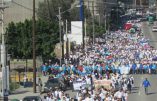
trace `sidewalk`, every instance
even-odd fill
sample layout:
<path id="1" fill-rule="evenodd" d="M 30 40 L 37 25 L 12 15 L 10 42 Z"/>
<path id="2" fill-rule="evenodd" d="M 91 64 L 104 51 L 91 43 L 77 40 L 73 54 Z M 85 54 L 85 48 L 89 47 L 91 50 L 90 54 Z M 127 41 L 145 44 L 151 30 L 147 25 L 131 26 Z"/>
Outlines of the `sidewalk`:
<path id="1" fill-rule="evenodd" d="M 9 97 L 10 101 L 12 99 L 17 99 L 21 100 L 26 96 L 38 96 L 41 94 L 39 94 L 37 89 L 37 93 L 33 93 L 33 88 L 32 87 L 30 88 L 24 88 L 21 86 L 20 88 L 15 91 L 14 92 L 13 94 L 9 95 Z"/>
<path id="2" fill-rule="evenodd" d="M 29 96 L 40 96 L 40 93 L 38 91 L 38 85 L 36 88 L 37 93 L 33 93 L 33 87 L 24 88 L 22 85 L 20 88 L 16 90 L 10 95 L 9 96 L 10 101 L 12 99 L 17 99 L 22 100 L 24 97 Z M 47 82 L 48 77 L 46 77 L 42 76 L 41 79 L 43 84 L 43 88 L 44 87 L 46 80 Z M 37 77 L 37 82 L 35 83 L 38 83 L 38 79 Z"/>

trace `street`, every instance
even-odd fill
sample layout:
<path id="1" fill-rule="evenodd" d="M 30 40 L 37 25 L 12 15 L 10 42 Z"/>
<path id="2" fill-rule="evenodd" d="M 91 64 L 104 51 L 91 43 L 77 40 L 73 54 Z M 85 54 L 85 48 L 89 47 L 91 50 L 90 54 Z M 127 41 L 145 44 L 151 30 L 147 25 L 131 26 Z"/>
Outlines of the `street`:
<path id="1" fill-rule="evenodd" d="M 128 101 L 156 101 L 157 97 L 157 86 L 156 88 L 157 82 L 157 75 L 149 75 L 145 74 L 147 75 L 136 75 L 134 76 L 135 80 L 135 87 L 132 92 L 132 94 L 129 94 Z M 147 95 L 145 95 L 144 90 L 143 86 L 142 88 L 142 83 L 145 78 L 148 78 L 149 82 L 150 80 L 151 86 L 148 91 L 150 93 Z"/>
<path id="2" fill-rule="evenodd" d="M 156 101 L 157 97 L 157 86 L 156 88 L 157 82 L 157 75 L 134 75 L 135 81 L 135 88 L 133 90 L 132 94 L 129 95 L 128 100 L 129 101 Z M 150 44 L 155 47 L 156 50 L 157 48 L 157 32 L 152 32 L 151 27 L 152 26 L 149 26 L 147 22 L 143 22 L 142 25 L 143 32 L 144 36 L 147 36 L 145 37 L 150 39 Z M 142 86 L 142 81 L 146 78 L 148 78 L 149 82 L 150 80 L 151 86 L 149 89 L 149 95 L 145 95 L 144 92 L 144 88 Z"/>
<path id="3" fill-rule="evenodd" d="M 139 75 L 134 75 L 135 81 L 135 88 L 134 86 L 133 90 L 131 94 L 129 94 L 128 101 L 156 101 L 157 95 L 157 86 L 156 88 L 157 82 L 157 77 L 156 75 L 152 75 L 144 74 L 146 75 L 141 75 L 137 74 Z M 157 42 L 155 40 L 157 39 L 157 35 L 156 35 L 157 33 L 155 33 L 151 31 L 151 27 L 145 22 L 143 23 L 142 24 L 143 33 L 149 40 L 150 38 L 150 44 L 156 48 L 157 50 Z M 10 96 L 8 97 L 11 99 L 19 97 L 18 98 L 18 99 L 22 99 L 25 95 L 39 95 L 39 93 L 33 94 L 34 93 L 30 93 L 32 92 L 32 88 L 20 88 L 18 93 L 18 89 L 17 92 L 17 93 Z M 150 80 L 151 86 L 149 89 L 149 95 L 145 95 L 144 92 L 144 90 L 142 86 L 142 83 L 145 78 L 148 78 L 149 82 Z M 64 93 L 67 93 L 72 97 L 76 96 L 76 92 L 71 92 L 73 91 L 69 90 Z M 47 77 L 43 77 L 41 78 L 44 84 L 48 78 Z M 43 93 L 42 98 L 44 95 Z M 37 88 L 38 90 L 38 87 Z"/>
<path id="4" fill-rule="evenodd" d="M 0 15 L 1 22 L 0 26 L 1 38 L 1 47 L 0 60 L 1 64 L 0 77 L 0 101 L 28 101 L 32 100 L 47 101 L 157 101 L 157 19 L 157 0 L 76 0 L 28 0 L 28 2 L 24 2 L 20 0 L 1 0 L 0 5 Z M 147 86 L 148 88 L 148 94 L 147 91 Z"/>

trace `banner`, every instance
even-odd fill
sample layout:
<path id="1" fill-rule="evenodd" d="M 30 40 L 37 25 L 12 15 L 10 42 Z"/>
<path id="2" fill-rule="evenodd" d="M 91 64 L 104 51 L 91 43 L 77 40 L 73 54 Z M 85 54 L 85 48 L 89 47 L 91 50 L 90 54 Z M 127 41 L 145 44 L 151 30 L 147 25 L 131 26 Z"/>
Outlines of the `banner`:
<path id="1" fill-rule="evenodd" d="M 95 80 L 94 83 L 96 89 L 102 87 L 102 86 L 107 89 L 111 89 L 111 85 L 112 81 L 110 80 L 104 79 L 102 80 Z"/>
<path id="2" fill-rule="evenodd" d="M 120 73 L 123 74 L 129 74 L 130 70 L 130 68 L 129 67 L 121 66 L 123 67 L 119 68 L 120 69 Z"/>
<path id="3" fill-rule="evenodd" d="M 74 81 L 73 84 L 73 90 L 80 90 L 80 87 L 85 84 L 86 84 L 86 82 L 80 81 Z"/>

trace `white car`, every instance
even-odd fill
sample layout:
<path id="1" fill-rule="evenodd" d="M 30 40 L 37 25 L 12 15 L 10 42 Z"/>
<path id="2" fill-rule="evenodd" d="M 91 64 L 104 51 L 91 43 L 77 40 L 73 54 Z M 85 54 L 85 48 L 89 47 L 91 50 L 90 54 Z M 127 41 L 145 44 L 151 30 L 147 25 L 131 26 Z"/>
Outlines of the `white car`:
<path id="1" fill-rule="evenodd" d="M 153 32 L 157 32 L 157 26 L 153 26 L 152 29 Z"/>

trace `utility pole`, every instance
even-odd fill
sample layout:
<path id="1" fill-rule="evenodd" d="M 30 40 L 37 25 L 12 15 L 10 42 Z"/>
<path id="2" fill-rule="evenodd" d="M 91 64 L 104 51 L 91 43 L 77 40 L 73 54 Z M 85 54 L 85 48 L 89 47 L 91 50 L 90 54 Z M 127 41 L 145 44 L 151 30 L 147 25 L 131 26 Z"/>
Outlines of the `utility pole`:
<path id="1" fill-rule="evenodd" d="M 142 7 L 142 0 L 140 0 L 140 7 Z"/>
<path id="2" fill-rule="evenodd" d="M 93 39 L 92 40 L 94 45 L 95 41 L 95 24 L 94 17 L 95 19 L 94 14 L 94 1 L 92 1 L 92 17 L 93 29 Z"/>
<path id="3" fill-rule="evenodd" d="M 134 3 L 136 9 L 137 7 L 137 0 L 134 0 Z"/>
<path id="4" fill-rule="evenodd" d="M 85 38 L 84 40 L 85 34 L 85 30 L 84 25 L 85 27 L 84 22 L 84 16 L 85 18 L 84 9 L 84 0 L 82 0 L 82 6 L 81 4 L 82 8 L 82 12 L 83 16 L 82 18 L 82 22 L 83 28 L 82 26 L 83 30 L 83 37 L 82 35 L 83 41 L 83 51 L 85 48 Z"/>
<path id="5" fill-rule="evenodd" d="M 105 32 L 107 29 L 107 22 L 106 17 L 107 19 L 106 14 L 107 16 L 106 4 L 105 5 L 103 12 L 104 10 L 104 19 L 105 23 L 104 21 L 105 27 Z M 105 1 L 106 3 L 106 0 Z"/>
<path id="6" fill-rule="evenodd" d="M 61 32 L 62 34 L 61 29 L 61 7 L 57 8 L 59 9 L 59 17 L 58 15 L 59 19 L 59 28 L 60 40 L 60 51 L 62 49 L 62 45 L 61 38 L 62 40 L 61 36 Z M 61 60 L 62 56 L 62 52 L 59 53 L 61 54 L 60 61 L 60 67 L 62 64 L 62 58 Z"/>
<path id="7" fill-rule="evenodd" d="M 33 33 L 32 37 L 33 36 L 32 40 L 33 44 L 33 92 L 36 93 L 36 51 L 35 53 L 36 49 L 35 46 L 36 48 L 35 41 L 35 0 L 33 0 L 33 28 L 32 35 Z"/>
<path id="8" fill-rule="evenodd" d="M 4 0 L 2 0 L 0 9 L 1 13 L 1 29 L 2 27 L 1 32 L 1 57 L 2 71 L 2 97 L 4 98 L 5 89 L 7 92 L 9 89 L 9 81 L 7 75 L 8 77 L 8 72 L 9 72 L 6 65 L 6 53 L 5 40 L 4 25 L 4 10 L 6 7 L 4 5 Z"/>
<path id="9" fill-rule="evenodd" d="M 67 23 L 68 23 L 66 19 L 66 40 L 67 38 L 66 43 L 66 57 L 68 61 L 69 59 L 69 46 L 68 37 L 67 33 L 68 35 L 68 28 Z"/>
<path id="10" fill-rule="evenodd" d="M 64 37 L 65 29 L 63 21 L 62 23 L 63 27 L 62 25 L 63 30 L 62 28 L 61 39 L 61 41 L 62 45 L 61 43 L 62 47 L 62 63 L 64 63 Z"/>
<path id="11" fill-rule="evenodd" d="M 107 20 L 106 22 L 107 18 L 106 11 L 105 13 L 105 18 L 104 16 L 105 20 L 105 32 L 107 29 Z"/>
<path id="12" fill-rule="evenodd" d="M 87 51 L 87 46 L 86 48 L 87 42 L 87 22 L 85 17 L 85 51 Z"/>
<path id="13" fill-rule="evenodd" d="M 99 5 L 99 17 L 98 15 L 99 19 L 99 26 L 101 25 L 101 21 L 100 23 L 101 19 L 101 10 L 100 12 L 101 8 Z"/>

